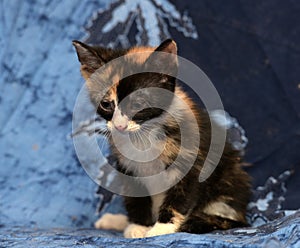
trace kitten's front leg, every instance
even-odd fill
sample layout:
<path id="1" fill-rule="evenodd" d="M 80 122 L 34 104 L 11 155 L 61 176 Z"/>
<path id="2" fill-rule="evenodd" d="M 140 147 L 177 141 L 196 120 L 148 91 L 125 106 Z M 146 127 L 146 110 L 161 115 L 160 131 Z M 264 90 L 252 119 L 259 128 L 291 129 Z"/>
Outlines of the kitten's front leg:
<path id="1" fill-rule="evenodd" d="M 139 225 L 140 224 L 129 224 L 127 228 L 125 229 L 123 234 L 125 238 L 144 238 L 147 232 L 148 231 L 149 231 L 151 227 Z"/>
<path id="2" fill-rule="evenodd" d="M 129 224 L 127 216 L 126 216 L 122 214 L 115 214 L 105 213 L 101 218 L 96 221 L 94 225 L 96 229 L 114 230 L 119 231 L 124 231 L 125 229 Z"/>
<path id="3" fill-rule="evenodd" d="M 183 222 L 185 218 L 185 216 L 181 214 L 174 209 L 173 209 L 170 205 L 168 209 L 162 209 L 159 216 L 158 220 L 150 230 L 146 233 L 145 237 L 151 237 L 160 235 L 169 234 L 177 232 L 180 226 Z"/>
<path id="4" fill-rule="evenodd" d="M 162 204 L 159 209 L 158 218 L 156 222 L 152 228 L 146 233 L 146 237 L 149 237 L 178 232 L 181 225 L 185 220 L 189 213 L 191 209 L 193 209 L 196 204 L 195 196 L 199 195 L 198 194 L 197 184 L 191 183 L 190 182 L 195 179 L 192 174 L 185 177 L 189 179 L 184 179 L 179 182 L 165 193 L 165 197 Z"/>
<path id="5" fill-rule="evenodd" d="M 184 183 L 180 183 L 168 191 L 164 200 L 160 208 L 158 218 L 156 222 L 152 228 L 146 233 L 146 237 L 158 236 L 159 235 L 168 234 L 177 232 L 181 224 L 183 223 L 188 212 L 193 206 L 191 199 L 187 199 L 185 189 L 190 189 L 182 184 Z"/>
<path id="6" fill-rule="evenodd" d="M 156 222 L 154 226 L 148 231 L 146 233 L 144 237 L 150 237 L 162 235 L 174 233 L 177 231 L 178 227 L 172 223 L 162 223 Z"/>
<path id="7" fill-rule="evenodd" d="M 148 197 L 125 197 L 125 206 L 128 213 L 128 218 L 130 223 L 124 231 L 124 237 L 127 238 L 143 238 L 149 230 L 153 224 L 151 209 L 151 199 L 148 195 Z"/>

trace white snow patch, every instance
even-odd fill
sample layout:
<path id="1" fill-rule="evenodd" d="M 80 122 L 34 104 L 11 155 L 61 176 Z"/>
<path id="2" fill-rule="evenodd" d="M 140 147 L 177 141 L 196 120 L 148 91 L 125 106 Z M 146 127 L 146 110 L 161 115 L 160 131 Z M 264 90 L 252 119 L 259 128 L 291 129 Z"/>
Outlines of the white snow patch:
<path id="1" fill-rule="evenodd" d="M 235 231 L 236 233 L 241 234 L 252 234 L 257 232 L 257 231 L 256 227 L 255 229 L 243 229 Z"/>
<path id="2" fill-rule="evenodd" d="M 278 182 L 274 177 L 270 177 L 269 180 L 274 184 L 276 184 Z"/>
<path id="3" fill-rule="evenodd" d="M 209 113 L 211 120 L 212 121 L 222 128 L 223 128 L 227 130 L 227 139 L 228 141 L 232 146 L 235 150 L 242 150 L 247 146 L 248 142 L 248 138 L 247 138 L 244 130 L 239 124 L 236 118 L 231 117 L 226 111 L 222 110 L 214 110 Z"/>
<path id="4" fill-rule="evenodd" d="M 285 216 L 289 216 L 296 213 L 298 211 L 294 210 L 285 210 L 284 212 Z"/>
<path id="5" fill-rule="evenodd" d="M 233 125 L 233 121 L 232 120 L 226 112 L 222 110 L 213 110 L 215 111 L 211 111 L 210 114 L 211 119 L 217 123 L 220 126 L 227 129 L 231 127 Z"/>
<path id="6" fill-rule="evenodd" d="M 267 210 L 269 206 L 269 203 L 272 199 L 273 201 L 273 192 L 269 192 L 266 196 L 266 197 L 262 199 L 258 199 L 257 202 L 252 202 L 248 204 L 249 208 L 258 207 L 256 208 L 260 211 L 265 211 Z"/>
<path id="7" fill-rule="evenodd" d="M 134 21 L 137 27 L 138 33 L 136 36 L 136 45 L 145 45 L 139 36 L 140 36 L 144 31 L 148 39 L 148 45 L 157 46 L 161 41 L 161 36 L 165 37 L 169 37 L 170 35 L 168 28 L 170 26 L 174 28 L 185 36 L 190 37 L 194 39 L 198 39 L 198 34 L 195 26 L 193 25 L 192 20 L 188 15 L 186 10 L 182 15 L 177 9 L 176 6 L 167 0 L 119 0 L 117 7 L 113 8 L 112 5 L 97 11 L 97 16 L 94 15 L 89 23 L 89 27 L 93 26 L 93 21 L 105 11 L 110 10 L 113 16 L 104 25 L 101 30 L 104 35 L 114 29 L 120 24 L 125 24 L 121 33 L 118 33 L 116 38 L 109 43 L 109 46 L 114 47 L 120 42 L 122 46 L 129 46 L 130 44 L 128 36 Z M 159 24 L 163 25 L 162 31 Z"/>

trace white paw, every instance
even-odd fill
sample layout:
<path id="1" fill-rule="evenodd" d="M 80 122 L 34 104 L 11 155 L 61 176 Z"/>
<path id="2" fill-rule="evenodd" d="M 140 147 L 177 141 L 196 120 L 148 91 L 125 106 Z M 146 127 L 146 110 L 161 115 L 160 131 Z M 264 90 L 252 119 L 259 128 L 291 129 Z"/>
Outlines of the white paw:
<path id="1" fill-rule="evenodd" d="M 94 223 L 95 228 L 97 229 L 101 229 L 122 231 L 129 225 L 127 216 L 121 214 L 114 214 L 106 213 L 98 220 Z"/>
<path id="2" fill-rule="evenodd" d="M 158 223 L 158 222 L 146 233 L 145 237 L 151 237 L 161 235 L 173 233 L 175 233 L 177 228 L 175 224 L 169 223 Z"/>
<path id="3" fill-rule="evenodd" d="M 127 238 L 141 238 L 145 237 L 146 232 L 152 227 L 149 227 L 136 224 L 131 224 L 125 229 L 124 233 L 124 237 Z"/>

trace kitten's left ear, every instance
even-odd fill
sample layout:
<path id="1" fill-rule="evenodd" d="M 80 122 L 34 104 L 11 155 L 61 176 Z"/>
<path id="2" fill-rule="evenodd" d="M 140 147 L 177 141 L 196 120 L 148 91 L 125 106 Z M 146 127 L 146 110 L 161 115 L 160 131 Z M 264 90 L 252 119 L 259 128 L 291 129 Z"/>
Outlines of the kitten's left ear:
<path id="1" fill-rule="evenodd" d="M 178 66 L 177 51 L 177 46 L 174 40 L 170 39 L 167 39 L 159 45 L 149 57 L 146 63 L 152 67 L 152 65 L 154 69 L 157 68 L 163 71 L 167 74 L 177 75 Z"/>
<path id="2" fill-rule="evenodd" d="M 93 73 L 104 64 L 107 62 L 102 56 L 101 54 L 103 54 L 105 49 L 103 48 L 90 46 L 86 44 L 76 40 L 72 42 L 76 50 L 79 62 L 81 63 L 81 70 L 82 76 L 86 79 L 88 79 L 92 73 Z"/>

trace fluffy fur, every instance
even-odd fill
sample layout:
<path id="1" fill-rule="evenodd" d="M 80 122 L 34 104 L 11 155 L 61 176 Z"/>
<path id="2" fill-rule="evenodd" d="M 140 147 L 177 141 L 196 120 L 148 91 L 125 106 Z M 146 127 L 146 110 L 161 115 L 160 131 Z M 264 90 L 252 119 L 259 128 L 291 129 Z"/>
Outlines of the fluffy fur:
<path id="1" fill-rule="evenodd" d="M 240 153 L 232 149 L 230 145 L 226 144 L 221 160 L 213 173 L 206 181 L 199 183 L 198 178 L 210 146 L 211 128 L 208 114 L 204 110 L 200 109 L 178 85 L 175 78 L 161 73 L 142 73 L 123 78 L 119 77 L 123 67 L 113 68 L 108 68 L 106 76 L 113 82 L 108 91 L 103 93 L 102 84 L 94 81 L 102 82 L 103 78 L 97 79 L 97 75 L 91 79 L 97 69 L 114 59 L 126 54 L 147 51 L 146 55 L 142 54 L 135 60 L 128 60 L 128 64 L 143 68 L 150 63 L 176 74 L 178 67 L 177 58 L 165 60 L 163 56 L 158 62 L 152 56 L 151 51 L 157 51 L 177 55 L 177 44 L 171 40 L 167 40 L 156 48 L 142 47 L 128 49 L 114 50 L 101 47 L 92 47 L 78 41 L 73 42 L 80 62 L 82 75 L 86 79 L 91 99 L 95 106 L 99 115 L 106 119 L 108 132 L 118 128 L 120 132 L 114 141 L 109 137 L 112 152 L 118 160 L 118 170 L 125 174 L 137 177 L 151 176 L 165 170 L 176 161 L 175 167 L 166 174 L 166 180 L 170 183 L 175 182 L 184 168 L 189 165 L 185 163 L 191 155 L 196 155 L 196 160 L 189 171 L 179 182 L 169 189 L 157 195 L 151 195 L 143 197 L 123 197 L 128 216 L 128 223 L 120 221 L 121 228 L 115 228 L 115 224 L 106 224 L 107 220 L 115 221 L 115 218 L 105 216 L 97 222 L 96 227 L 123 230 L 125 237 L 134 238 L 147 237 L 176 232 L 202 233 L 238 227 L 247 226 L 245 216 L 246 208 L 250 195 L 250 181 L 248 176 L 241 168 L 242 157 Z M 141 150 L 146 150 L 151 143 L 151 139 L 156 139 L 157 149 L 162 151 L 160 156 L 149 162 L 139 162 L 120 153 L 119 148 L 128 149 L 128 144 L 123 137 L 122 132 L 134 133 L 143 131 L 143 127 L 148 135 L 131 140 L 133 144 Z M 167 99 L 162 99 L 154 94 L 130 97 L 130 93 L 150 87 L 157 87 L 172 93 L 177 97 Z M 180 127 L 182 125 L 188 130 L 185 138 L 192 143 L 196 132 L 200 132 L 200 145 L 191 149 L 184 148 L 179 156 L 179 149 L 182 143 Z M 145 101 L 150 101 L 153 105 L 164 100 L 163 105 L 168 111 L 143 105 Z M 138 187 L 144 187 L 151 194 L 153 185 L 145 185 L 137 181 Z M 130 111 L 140 105 L 141 110 L 134 114 Z M 191 122 L 191 111 L 197 119 L 196 123 Z M 129 98 L 127 103 L 121 106 L 118 104 L 123 100 Z M 179 162 L 176 160 L 180 156 Z"/>

